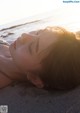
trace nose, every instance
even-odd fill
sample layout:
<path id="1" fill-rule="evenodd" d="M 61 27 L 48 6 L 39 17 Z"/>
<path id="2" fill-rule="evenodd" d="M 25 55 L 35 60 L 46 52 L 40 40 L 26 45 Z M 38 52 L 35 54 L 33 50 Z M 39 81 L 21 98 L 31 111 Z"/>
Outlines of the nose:
<path id="1" fill-rule="evenodd" d="M 17 39 L 21 42 L 19 43 L 25 43 L 31 40 L 32 40 L 32 36 L 28 34 L 24 33 L 21 35 L 22 36 Z"/>
<path id="2" fill-rule="evenodd" d="M 24 33 L 21 35 L 21 39 L 25 41 L 28 40 L 32 39 L 32 36 L 28 34 Z"/>

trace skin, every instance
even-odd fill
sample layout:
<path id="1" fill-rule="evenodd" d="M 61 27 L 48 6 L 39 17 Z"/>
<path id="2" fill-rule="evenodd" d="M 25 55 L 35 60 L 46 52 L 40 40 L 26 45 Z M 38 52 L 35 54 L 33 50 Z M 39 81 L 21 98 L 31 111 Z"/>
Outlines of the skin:
<path id="1" fill-rule="evenodd" d="M 19 80 L 23 78 L 22 76 L 22 72 L 21 72 L 13 61 L 11 55 L 9 51 L 9 46 L 1 44 L 0 45 L 0 88 L 2 88 L 11 84 L 12 84 L 12 83 L 14 79 L 17 80 Z M 11 79 L 10 79 L 7 77 L 5 76 L 9 76 Z M 12 78 L 13 80 L 11 80 Z"/>
<path id="2" fill-rule="evenodd" d="M 9 46 L 5 45 L 0 45 L 0 65 L 1 63 L 0 68 L 0 88 L 4 87 L 12 83 L 13 81 L 8 78 L 5 76 L 4 75 L 4 74 L 7 75 L 13 79 L 18 80 L 23 80 L 27 79 L 31 81 L 33 84 L 39 88 L 43 88 L 44 86 L 44 84 L 40 79 L 37 72 L 41 71 L 42 69 L 41 58 L 42 60 L 41 55 L 39 58 L 39 53 L 43 51 L 48 48 L 51 44 L 56 42 L 57 41 L 59 37 L 57 32 L 51 28 L 45 28 L 47 29 L 31 32 L 28 34 L 23 33 L 20 37 Z M 37 47 L 38 44 L 38 49 Z"/>
<path id="3" fill-rule="evenodd" d="M 11 55 L 14 61 L 18 66 L 19 68 L 25 72 L 35 71 L 39 69 L 41 69 L 41 65 L 40 62 L 41 60 L 38 55 L 40 52 L 44 50 L 50 45 L 54 42 L 56 42 L 57 38 L 57 34 L 55 32 L 53 33 L 46 29 L 47 30 L 43 30 L 39 31 L 33 35 L 32 33 L 30 34 L 25 34 L 25 33 L 20 36 L 22 37 L 19 37 L 16 41 L 11 44 L 9 48 L 10 50 Z M 39 42 L 39 48 L 37 52 L 36 48 L 37 49 L 38 40 Z M 30 52 L 29 47 L 31 45 L 31 49 L 32 53 Z M 32 45 L 30 44 L 32 43 Z"/>
<path id="4" fill-rule="evenodd" d="M 16 64 L 20 69 L 21 70 L 25 73 L 26 73 L 28 80 L 29 80 L 35 85 L 39 88 L 45 87 L 44 86 L 44 85 L 42 81 L 40 79 L 38 75 L 38 74 L 35 73 L 34 75 L 34 72 L 38 72 L 42 70 L 41 57 L 40 58 L 38 54 L 42 51 L 48 48 L 51 44 L 56 42 L 58 39 L 58 33 L 51 28 L 46 28 L 46 29 L 33 32 L 29 34 L 25 34 L 25 33 L 21 35 L 22 36 L 18 38 L 15 42 L 11 44 L 9 50 L 10 48 L 10 52 L 13 59 Z M 29 48 L 32 43 L 31 49 L 29 51 Z M 38 44 L 38 49 L 37 47 Z"/>

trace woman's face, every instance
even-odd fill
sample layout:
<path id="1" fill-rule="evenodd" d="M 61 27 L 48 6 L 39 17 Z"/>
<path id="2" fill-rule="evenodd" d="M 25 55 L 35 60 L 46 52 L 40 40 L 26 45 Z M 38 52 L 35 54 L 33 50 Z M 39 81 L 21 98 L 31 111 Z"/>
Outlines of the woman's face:
<path id="1" fill-rule="evenodd" d="M 11 55 L 16 64 L 19 68 L 25 72 L 32 71 L 40 70 L 42 67 L 40 62 L 41 62 L 40 58 L 38 54 L 42 51 L 48 48 L 49 45 L 50 47 L 50 44 L 55 43 L 57 41 L 58 37 L 57 33 L 49 28 L 45 28 L 47 29 L 32 32 L 28 34 L 25 34 L 25 33 L 21 35 L 18 39 L 11 44 L 9 48 L 10 50 Z"/>

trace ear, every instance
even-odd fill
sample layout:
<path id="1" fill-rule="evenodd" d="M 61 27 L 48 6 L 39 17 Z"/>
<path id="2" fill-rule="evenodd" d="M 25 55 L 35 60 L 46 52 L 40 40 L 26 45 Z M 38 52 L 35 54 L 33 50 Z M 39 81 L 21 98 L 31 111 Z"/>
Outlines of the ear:
<path id="1" fill-rule="evenodd" d="M 28 73 L 27 78 L 29 80 L 37 87 L 39 88 L 43 88 L 44 86 L 44 85 L 42 81 L 38 75 L 35 75 L 31 73 Z"/>

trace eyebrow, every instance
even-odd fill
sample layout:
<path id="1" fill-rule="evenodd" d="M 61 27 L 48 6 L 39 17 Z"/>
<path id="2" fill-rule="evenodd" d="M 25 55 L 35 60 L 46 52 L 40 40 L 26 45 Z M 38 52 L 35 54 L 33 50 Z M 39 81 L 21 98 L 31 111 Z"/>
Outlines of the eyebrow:
<path id="1" fill-rule="evenodd" d="M 32 51 L 32 45 L 35 43 L 33 42 L 29 44 L 29 50 L 30 54 L 34 53 Z M 39 48 L 39 39 L 38 37 L 36 44 L 37 42 L 36 47 L 36 54 L 38 52 Z"/>

